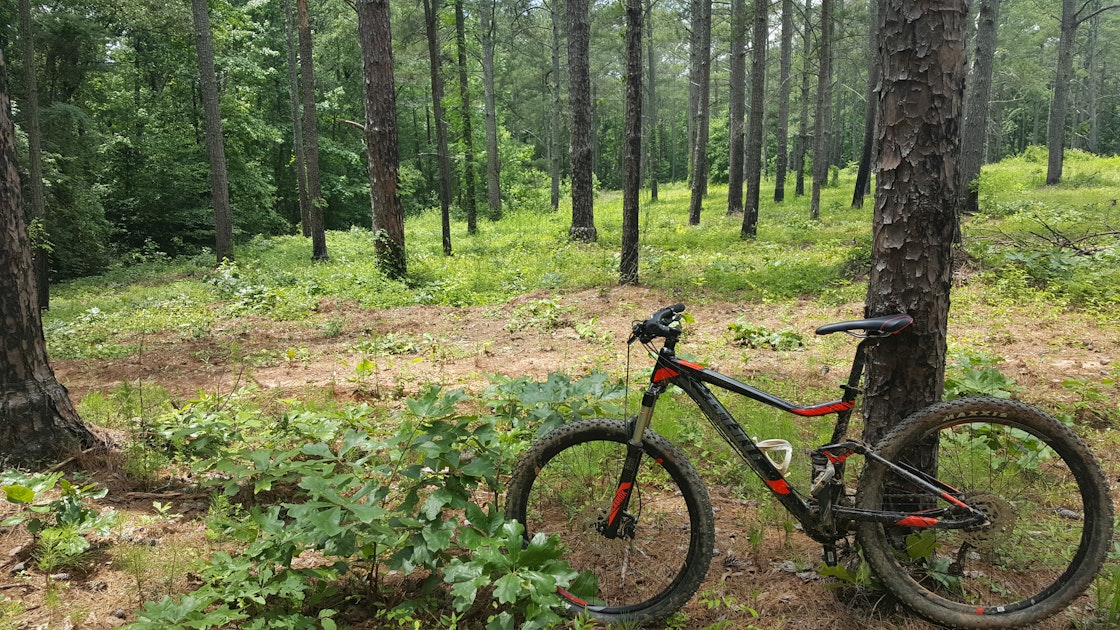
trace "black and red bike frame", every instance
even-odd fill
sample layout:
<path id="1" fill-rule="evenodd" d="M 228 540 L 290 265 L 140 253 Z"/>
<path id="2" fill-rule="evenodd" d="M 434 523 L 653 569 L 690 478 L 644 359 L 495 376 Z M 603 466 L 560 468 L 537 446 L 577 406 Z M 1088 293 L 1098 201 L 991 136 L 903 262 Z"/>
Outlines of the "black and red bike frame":
<path id="1" fill-rule="evenodd" d="M 957 528 L 979 526 L 986 522 L 985 514 L 963 502 L 959 491 L 916 469 L 884 459 L 863 443 L 846 439 L 849 421 L 857 399 L 868 347 L 882 338 L 868 335 L 857 347 L 850 374 L 841 399 L 809 406 L 800 406 L 698 364 L 676 357 L 676 337 L 666 337 L 664 346 L 657 351 L 655 365 L 638 413 L 631 419 L 627 456 L 607 521 L 600 527 L 604 536 L 615 539 L 628 520 L 624 516 L 632 494 L 639 464 L 643 454 L 642 435 L 650 425 L 657 400 L 673 384 L 693 400 L 716 429 L 766 485 L 778 501 L 801 523 L 806 534 L 825 545 L 825 561 L 835 563 L 835 542 L 846 535 L 847 527 L 837 525 L 845 521 L 860 520 L 911 527 Z M 712 392 L 708 385 L 732 392 L 796 415 L 810 417 L 838 414 L 831 442 L 812 453 L 815 477 L 809 494 L 803 494 L 790 485 L 781 472 Z M 925 509 L 916 512 L 864 510 L 837 504 L 843 489 L 842 480 L 845 461 L 855 453 L 886 465 L 897 475 L 929 493 L 930 499 L 941 498 L 949 507 Z"/>

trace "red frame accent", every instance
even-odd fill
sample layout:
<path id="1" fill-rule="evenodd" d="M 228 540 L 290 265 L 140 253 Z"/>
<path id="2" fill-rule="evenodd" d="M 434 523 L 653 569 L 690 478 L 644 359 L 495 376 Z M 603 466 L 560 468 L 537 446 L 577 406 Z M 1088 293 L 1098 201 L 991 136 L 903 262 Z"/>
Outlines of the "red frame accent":
<path id="1" fill-rule="evenodd" d="M 790 494 L 791 490 L 787 482 L 783 479 L 776 480 L 765 480 L 765 483 L 770 487 L 772 491 L 776 492 L 777 494 L 786 495 Z"/>
<path id="2" fill-rule="evenodd" d="M 910 515 L 896 522 L 895 524 L 900 526 L 917 527 L 931 527 L 937 524 L 939 520 L 935 518 L 914 515 Z"/>
<path id="3" fill-rule="evenodd" d="M 613 523 L 616 518 L 618 513 L 629 494 L 632 484 L 627 482 L 628 483 L 621 483 L 618 488 L 614 497 L 608 522 Z"/>
<path id="4" fill-rule="evenodd" d="M 849 410 L 854 408 L 854 401 L 836 401 L 807 407 L 795 407 L 791 409 L 791 412 L 797 415 L 805 417 L 816 417 Z"/>

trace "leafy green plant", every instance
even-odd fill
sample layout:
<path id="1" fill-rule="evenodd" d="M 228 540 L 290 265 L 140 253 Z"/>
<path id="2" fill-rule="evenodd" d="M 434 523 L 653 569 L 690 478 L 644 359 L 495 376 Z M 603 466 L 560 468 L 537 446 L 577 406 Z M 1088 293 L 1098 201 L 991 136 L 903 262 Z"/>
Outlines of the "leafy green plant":
<path id="1" fill-rule="evenodd" d="M 507 329 L 512 332 L 531 327 L 547 331 L 561 328 L 570 324 L 567 309 L 552 299 L 540 299 L 515 307 L 507 323 Z"/>
<path id="2" fill-rule="evenodd" d="M 969 396 L 990 396 L 1000 398 L 1010 398 L 1013 392 L 1019 389 L 1012 378 L 1006 376 L 995 367 L 1004 359 L 978 352 L 967 350 L 959 350 L 952 353 L 945 373 L 944 401 Z"/>
<path id="3" fill-rule="evenodd" d="M 390 333 L 374 336 L 359 341 L 352 346 L 355 351 L 365 354 L 378 356 L 387 355 L 397 355 L 412 354 L 420 351 L 420 344 L 412 335 L 405 333 Z"/>
<path id="4" fill-rule="evenodd" d="M 459 528 L 459 546 L 471 553 L 453 558 L 444 570 L 444 581 L 452 585 L 453 608 L 460 612 L 468 610 L 475 602 L 480 592 L 490 589 L 493 602 L 489 608 L 499 611 L 488 617 L 487 628 L 532 630 L 551 627 L 561 622 L 562 618 L 557 612 L 566 606 L 556 591 L 564 588 L 578 597 L 589 597 L 597 591 L 593 575 L 582 576 L 559 560 L 562 553 L 555 538 L 549 539 L 539 532 L 526 544 L 521 523 L 506 520 L 492 503 L 485 513 L 478 505 L 470 504 L 465 511 L 469 525 Z M 521 613 L 522 621 L 517 625 L 513 612 L 500 607 L 511 607 Z"/>
<path id="5" fill-rule="evenodd" d="M 736 343 L 752 348 L 768 348 L 772 350 L 798 350 L 805 347 L 805 341 L 800 334 L 788 329 L 774 332 L 759 324 L 752 324 L 741 320 L 727 325 L 727 329 L 731 331 L 731 339 Z"/>
<path id="6" fill-rule="evenodd" d="M 0 526 L 14 526 L 24 524 L 35 539 L 35 558 L 40 569 L 48 573 L 60 567 L 82 565 L 84 554 L 91 548 L 90 536 L 107 536 L 111 527 L 118 521 L 114 510 L 97 510 L 86 505 L 85 500 L 103 498 L 109 491 L 93 484 L 75 485 L 63 477 L 62 472 L 26 475 L 17 471 L 4 471 L 0 476 L 0 488 L 10 503 L 25 506 L 25 510 L 3 520 Z M 57 487 L 62 495 L 49 501 L 42 497 Z"/>

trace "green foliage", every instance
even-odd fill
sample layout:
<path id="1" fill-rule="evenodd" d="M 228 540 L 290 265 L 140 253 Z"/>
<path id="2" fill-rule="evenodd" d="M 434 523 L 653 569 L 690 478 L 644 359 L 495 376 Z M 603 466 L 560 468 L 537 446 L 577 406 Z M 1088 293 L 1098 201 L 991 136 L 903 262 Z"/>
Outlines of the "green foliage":
<path id="1" fill-rule="evenodd" d="M 81 565 L 84 554 L 91 548 L 90 536 L 107 536 L 110 528 L 117 522 L 117 514 L 112 510 L 100 511 L 87 506 L 85 501 L 104 497 L 108 490 L 92 484 L 75 485 L 63 477 L 62 473 L 44 473 L 29 475 L 13 470 L 0 472 L 0 487 L 8 502 L 24 506 L 24 510 L 3 520 L 0 525 L 8 527 L 24 524 L 36 540 L 35 556 L 40 569 L 48 573 L 60 567 Z M 57 487 L 62 495 L 49 501 L 43 496 Z"/>
<path id="2" fill-rule="evenodd" d="M 950 400 L 970 396 L 990 396 L 1000 398 L 1010 398 L 1012 394 L 1020 388 L 1016 386 L 1013 379 L 1004 375 L 996 366 L 1004 359 L 990 356 L 985 353 L 964 349 L 952 353 L 946 370 L 943 400 Z"/>
<path id="3" fill-rule="evenodd" d="M 515 307 L 507 323 L 507 328 L 511 333 L 526 328 L 535 328 L 547 331 L 554 330 L 571 324 L 564 309 L 553 299 L 540 299 Z"/>
<path id="4" fill-rule="evenodd" d="M 771 349 L 777 351 L 804 349 L 804 342 L 802 336 L 798 333 L 789 329 L 773 332 L 761 325 L 740 321 L 728 325 L 728 329 L 732 332 L 733 341 L 750 348 L 759 349 Z"/>
<path id="5" fill-rule="evenodd" d="M 373 424 L 368 406 L 327 413 L 291 410 L 271 422 L 237 398 L 202 397 L 179 409 L 169 409 L 150 424 L 149 437 L 178 457 L 194 463 L 195 472 L 217 491 L 207 522 L 213 537 L 237 542 L 240 550 L 217 553 L 199 570 L 204 584 L 189 596 L 146 603 L 136 627 L 214 627 L 245 619 L 244 628 L 325 628 L 344 593 L 342 575 L 355 576 L 375 591 L 384 587 L 383 569 L 424 576 L 422 593 L 430 593 L 445 580 L 461 613 L 484 591 L 493 601 L 489 628 L 541 628 L 560 621 L 557 586 L 579 591 L 588 586 L 560 561 L 555 541 L 539 537 L 524 546 L 521 526 L 507 522 L 494 505 L 514 459 L 538 433 L 566 421 L 610 412 L 623 389 L 600 373 L 576 380 L 554 374 L 544 382 L 496 377 L 480 398 L 485 415 L 462 413 L 468 397 L 460 390 L 426 389 L 392 418 L 388 434 Z M 424 608 L 421 600 L 400 602 L 392 614 L 410 616 Z M 322 558 L 319 562 L 293 564 L 310 553 Z"/>
<path id="6" fill-rule="evenodd" d="M 487 629 L 511 628 L 518 627 L 522 630 L 532 630 L 551 627 L 562 622 L 562 617 L 556 612 L 566 605 L 556 591 L 562 588 L 579 597 L 589 597 L 596 592 L 593 581 L 581 576 L 559 559 L 562 553 L 556 539 L 546 539 L 544 534 L 538 533 L 526 543 L 522 525 L 514 521 L 506 521 L 492 503 L 485 512 L 477 505 L 471 504 L 466 507 L 466 517 L 469 525 L 459 529 L 459 545 L 471 553 L 451 560 L 444 572 L 444 581 L 452 585 L 453 607 L 460 612 L 468 610 L 475 602 L 480 592 L 489 588 L 495 608 L 506 608 L 488 618 Z M 516 625 L 509 607 L 520 612 L 525 619 L 520 625 Z"/>

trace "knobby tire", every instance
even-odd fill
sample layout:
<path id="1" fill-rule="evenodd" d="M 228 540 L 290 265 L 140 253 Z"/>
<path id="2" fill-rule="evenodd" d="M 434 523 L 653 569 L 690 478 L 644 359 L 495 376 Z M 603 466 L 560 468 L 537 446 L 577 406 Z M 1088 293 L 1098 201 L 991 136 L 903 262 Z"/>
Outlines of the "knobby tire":
<path id="1" fill-rule="evenodd" d="M 599 621 L 642 625 L 655 622 L 677 611 L 694 595 L 708 570 L 714 542 L 714 518 L 708 494 L 696 471 L 676 448 L 648 429 L 643 436 L 644 452 L 627 513 L 633 517 L 631 534 L 610 541 L 596 527 L 610 510 L 626 453 L 627 424 L 621 420 L 593 419 L 566 424 L 538 441 L 523 455 L 514 471 L 507 493 L 506 517 L 523 523 L 527 539 L 540 532 L 558 536 L 569 566 L 582 573 L 579 592 L 559 591 L 570 604 L 569 614 L 585 614 Z"/>
<path id="2" fill-rule="evenodd" d="M 857 538 L 865 557 L 882 582 L 904 604 L 931 621 L 947 626 L 970 628 L 1009 628 L 1033 623 L 1059 612 L 1084 592 L 1099 571 L 1111 546 L 1113 511 L 1108 485 L 1098 461 L 1074 432 L 1049 415 L 1033 407 L 1010 400 L 977 397 L 936 404 L 909 416 L 885 437 L 875 451 L 891 462 L 908 461 L 908 448 L 920 444 L 937 446 L 936 478 L 961 492 L 965 501 L 984 510 L 990 524 L 969 529 L 918 528 L 862 522 L 857 525 Z M 936 502 L 884 466 L 869 459 L 858 483 L 857 506 L 866 510 L 899 508 L 912 511 L 947 507 L 947 502 Z"/>

